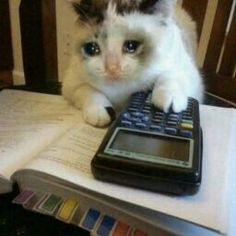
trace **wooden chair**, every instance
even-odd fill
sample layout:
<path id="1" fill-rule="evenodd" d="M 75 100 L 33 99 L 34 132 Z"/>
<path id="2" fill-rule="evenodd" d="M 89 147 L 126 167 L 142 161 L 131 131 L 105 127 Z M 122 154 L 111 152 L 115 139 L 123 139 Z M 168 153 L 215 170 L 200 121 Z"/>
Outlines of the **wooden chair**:
<path id="1" fill-rule="evenodd" d="M 0 58 L 0 88 L 4 86 L 5 85 L 12 85 L 12 80 L 13 60 L 13 54 L 11 45 L 12 45 L 11 39 L 10 20 L 10 15 L 8 10 L 9 8 L 9 4 L 8 0 L 1 0 L 0 7 Z"/>
<path id="2" fill-rule="evenodd" d="M 21 0 L 20 14 L 23 52 L 23 57 L 25 73 L 26 83 L 32 87 L 39 87 L 52 82 L 56 83 L 58 79 L 57 66 L 56 17 L 55 10 L 55 0 Z M 235 42 L 236 44 L 236 10 L 234 9 L 231 23 L 228 32 L 227 27 L 233 5 L 233 0 L 218 0 L 218 3 L 211 34 L 202 70 L 205 78 L 206 87 L 207 91 L 232 101 L 236 102 L 236 80 L 235 73 L 236 51 Z M 183 0 L 183 7 L 189 11 L 198 24 L 198 34 L 200 39 L 207 10 L 208 3 L 213 0 Z"/>
<path id="3" fill-rule="evenodd" d="M 22 46 L 23 62 L 26 85 L 29 89 L 46 91 L 53 92 L 54 88 L 58 86 L 58 72 L 57 49 L 56 19 L 56 13 L 55 0 L 21 0 L 19 12 L 20 12 L 20 18 L 21 36 Z M 57 92 L 57 89 L 54 90 Z"/>
<path id="4" fill-rule="evenodd" d="M 205 78 L 206 86 L 207 91 L 217 95 L 231 101 L 236 102 L 236 74 L 235 76 L 236 68 L 236 12 L 235 5 L 233 0 L 219 0 L 217 6 L 212 29 L 202 70 Z M 204 19 L 206 16 L 206 12 L 207 6 L 210 0 L 183 0 L 183 7 L 187 9 L 191 13 L 193 17 L 196 21 L 198 25 L 198 33 L 200 38 L 203 27 Z"/>

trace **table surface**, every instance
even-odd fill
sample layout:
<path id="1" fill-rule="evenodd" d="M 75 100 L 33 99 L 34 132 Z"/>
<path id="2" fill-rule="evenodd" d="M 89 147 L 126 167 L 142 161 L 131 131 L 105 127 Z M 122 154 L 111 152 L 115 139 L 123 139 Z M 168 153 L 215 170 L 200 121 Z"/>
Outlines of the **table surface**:
<path id="1" fill-rule="evenodd" d="M 0 196 L 0 235 L 3 236 L 66 236 L 82 236 L 89 235 L 89 232 L 72 225 L 66 224 L 57 220 L 52 217 L 47 216 L 26 210 L 21 206 L 10 203 L 18 193 L 17 187 L 15 190 L 11 193 Z M 226 107 L 232 107 L 233 105 L 210 94 L 206 94 L 204 103 L 210 105 L 214 105 Z M 51 93 L 58 94 L 58 87 L 52 91 L 48 92 Z"/>

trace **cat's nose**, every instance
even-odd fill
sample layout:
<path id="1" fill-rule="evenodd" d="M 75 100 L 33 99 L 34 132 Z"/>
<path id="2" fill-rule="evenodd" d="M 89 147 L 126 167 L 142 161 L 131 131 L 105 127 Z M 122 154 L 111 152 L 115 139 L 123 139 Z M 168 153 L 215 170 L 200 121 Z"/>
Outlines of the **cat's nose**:
<path id="1" fill-rule="evenodd" d="M 117 58 L 113 56 L 111 56 L 107 58 L 105 67 L 107 74 L 109 78 L 114 80 L 118 79 L 118 77 L 120 73 L 120 64 Z"/>
<path id="2" fill-rule="evenodd" d="M 108 67 L 107 68 L 108 75 L 109 74 L 114 76 L 119 74 L 120 68 L 118 65 L 114 64 L 115 65 L 111 65 Z"/>

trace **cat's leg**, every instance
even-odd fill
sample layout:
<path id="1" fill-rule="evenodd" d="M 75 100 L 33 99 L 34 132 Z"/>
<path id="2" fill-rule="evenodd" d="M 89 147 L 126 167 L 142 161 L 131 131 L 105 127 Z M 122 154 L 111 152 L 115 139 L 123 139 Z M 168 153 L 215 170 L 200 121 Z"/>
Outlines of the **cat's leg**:
<path id="1" fill-rule="evenodd" d="M 62 94 L 64 97 L 66 99 L 76 107 L 82 110 L 82 114 L 85 121 L 91 125 L 101 127 L 106 125 L 110 123 L 114 117 L 115 113 L 110 102 L 105 95 L 100 92 L 85 82 L 87 77 L 82 73 L 81 74 L 82 69 L 80 68 L 76 57 L 72 57 L 70 65 L 66 73 L 64 80 L 62 84 Z"/>
<path id="2" fill-rule="evenodd" d="M 187 108 L 188 101 L 187 86 L 188 88 L 187 78 L 184 78 L 182 73 L 176 73 L 174 74 L 170 73 L 166 73 L 161 75 L 160 75 L 154 86 L 152 96 L 152 101 L 154 105 L 161 109 L 165 112 L 169 112 L 168 111 L 172 105 L 172 107 L 173 111 L 178 113 Z"/>
<path id="3" fill-rule="evenodd" d="M 114 118 L 115 114 L 115 112 L 110 102 L 105 95 L 95 89 L 89 85 L 87 84 L 83 84 L 78 87 L 74 92 L 73 97 L 73 102 L 76 107 L 82 110 L 83 117 L 86 122 L 94 126 L 101 127 L 108 125 Z"/>

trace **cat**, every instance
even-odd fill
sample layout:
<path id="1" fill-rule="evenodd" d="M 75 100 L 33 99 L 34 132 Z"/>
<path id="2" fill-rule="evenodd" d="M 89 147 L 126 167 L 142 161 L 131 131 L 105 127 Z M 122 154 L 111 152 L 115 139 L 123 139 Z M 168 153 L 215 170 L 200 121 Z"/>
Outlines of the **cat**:
<path id="1" fill-rule="evenodd" d="M 152 89 L 152 103 L 166 112 L 172 107 L 174 112 L 179 112 L 187 108 L 187 97 L 192 97 L 202 101 L 204 87 L 201 76 L 196 65 L 195 58 L 197 40 L 195 24 L 187 13 L 176 4 L 176 0 L 79 0 L 71 2 L 78 16 L 77 29 L 75 36 L 75 47 L 69 66 L 62 84 L 62 93 L 64 97 L 82 111 L 84 120 L 91 125 L 101 127 L 108 125 L 111 121 L 114 114 L 113 109 L 120 109 L 125 103 L 132 93 L 145 90 Z"/>

